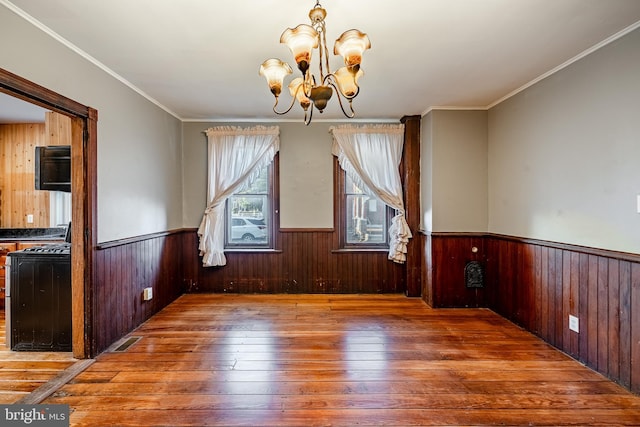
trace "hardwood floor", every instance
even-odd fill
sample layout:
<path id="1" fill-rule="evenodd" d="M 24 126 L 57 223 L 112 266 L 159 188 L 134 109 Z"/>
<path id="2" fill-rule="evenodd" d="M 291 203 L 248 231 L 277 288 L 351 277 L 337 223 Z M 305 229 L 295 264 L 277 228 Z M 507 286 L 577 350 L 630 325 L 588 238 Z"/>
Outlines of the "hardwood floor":
<path id="1" fill-rule="evenodd" d="M 27 398 L 31 393 L 55 379 L 78 361 L 70 353 L 50 352 L 18 352 L 12 351 L 6 347 L 5 322 L 5 311 L 0 309 L 0 404 L 12 404 Z"/>
<path id="2" fill-rule="evenodd" d="M 136 342 L 124 341 L 126 349 L 113 348 L 97 357 L 92 365 L 42 403 L 70 405 L 72 426 L 210 426 L 340 426 L 391 425 L 395 426 L 562 425 L 640 425 L 640 399 L 490 311 L 479 309 L 431 309 L 420 300 L 397 295 L 253 295 L 189 294 L 183 296 L 125 338 L 140 338 Z"/>

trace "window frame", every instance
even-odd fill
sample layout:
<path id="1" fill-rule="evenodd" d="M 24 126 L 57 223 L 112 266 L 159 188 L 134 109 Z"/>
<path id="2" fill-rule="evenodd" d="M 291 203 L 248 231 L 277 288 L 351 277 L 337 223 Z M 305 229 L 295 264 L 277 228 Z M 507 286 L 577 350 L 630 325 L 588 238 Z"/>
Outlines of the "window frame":
<path id="1" fill-rule="evenodd" d="M 386 210 L 386 230 L 384 242 L 378 243 L 373 243 L 369 241 L 363 242 L 349 242 L 347 234 L 347 204 L 346 200 L 348 195 L 345 190 L 346 180 L 346 172 L 341 167 L 337 158 L 334 155 L 334 224 L 335 222 L 338 237 L 337 242 L 339 251 L 376 251 L 387 252 L 389 249 L 389 237 L 388 232 L 392 219 L 395 214 L 395 210 L 382 202 Z"/>
<path id="2" fill-rule="evenodd" d="M 266 243 L 255 241 L 250 243 L 244 242 L 231 242 L 228 235 L 229 226 L 228 221 L 232 218 L 230 212 L 229 201 L 236 193 L 231 194 L 225 202 L 225 225 L 224 252 L 268 252 L 276 250 L 278 246 L 279 215 L 279 153 L 276 153 L 273 160 L 267 167 L 267 187 L 268 215 L 265 222 L 267 226 L 267 232 Z"/>

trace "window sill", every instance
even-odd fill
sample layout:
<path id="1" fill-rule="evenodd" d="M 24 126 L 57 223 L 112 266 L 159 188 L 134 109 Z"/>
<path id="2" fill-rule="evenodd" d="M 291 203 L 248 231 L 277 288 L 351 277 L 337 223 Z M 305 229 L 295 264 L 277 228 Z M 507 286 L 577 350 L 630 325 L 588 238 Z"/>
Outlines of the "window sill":
<path id="1" fill-rule="evenodd" d="M 224 251 L 226 253 L 282 253 L 282 250 L 273 249 L 269 248 L 225 248 Z"/>

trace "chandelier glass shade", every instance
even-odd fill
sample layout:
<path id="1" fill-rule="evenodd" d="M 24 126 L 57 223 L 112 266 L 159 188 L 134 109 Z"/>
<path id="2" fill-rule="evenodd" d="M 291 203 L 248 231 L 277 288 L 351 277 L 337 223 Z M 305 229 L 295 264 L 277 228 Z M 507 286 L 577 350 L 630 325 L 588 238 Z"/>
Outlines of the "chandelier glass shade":
<path id="1" fill-rule="evenodd" d="M 308 125 L 311 121 L 314 108 L 322 113 L 335 89 L 342 113 L 349 118 L 356 116 L 351 102 L 359 93 L 358 79 L 364 74 L 361 65 L 363 52 L 371 47 L 368 35 L 354 28 L 345 32 L 335 42 L 333 53 L 343 57 L 344 67 L 339 68 L 335 73 L 331 71 L 325 32 L 325 22 L 326 12 L 317 0 L 316 4 L 309 14 L 311 25 L 301 24 L 294 28 L 288 28 L 281 35 L 280 42 L 287 45 L 291 52 L 302 76 L 294 79 L 287 85 L 292 99 L 290 105 L 283 111 L 277 110 L 279 97 L 282 91 L 285 77 L 292 73 L 292 69 L 287 63 L 275 58 L 268 59 L 260 65 L 259 75 L 264 76 L 271 92 L 275 96 L 274 112 L 280 116 L 289 112 L 297 102 L 304 111 L 304 122 Z M 318 79 L 310 70 L 313 51 L 318 49 L 319 61 L 318 67 L 319 71 Z M 343 98 L 348 104 L 348 112 L 343 103 Z"/>

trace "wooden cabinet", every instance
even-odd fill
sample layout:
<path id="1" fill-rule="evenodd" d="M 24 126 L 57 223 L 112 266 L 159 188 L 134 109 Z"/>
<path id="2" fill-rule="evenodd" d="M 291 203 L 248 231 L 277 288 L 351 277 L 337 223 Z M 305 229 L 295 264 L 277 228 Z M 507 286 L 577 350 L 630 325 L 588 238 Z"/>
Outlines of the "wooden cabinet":
<path id="1" fill-rule="evenodd" d="M 5 305 L 5 265 L 7 254 L 10 252 L 17 250 L 17 243 L 0 242 L 0 308 L 4 309 Z"/>

